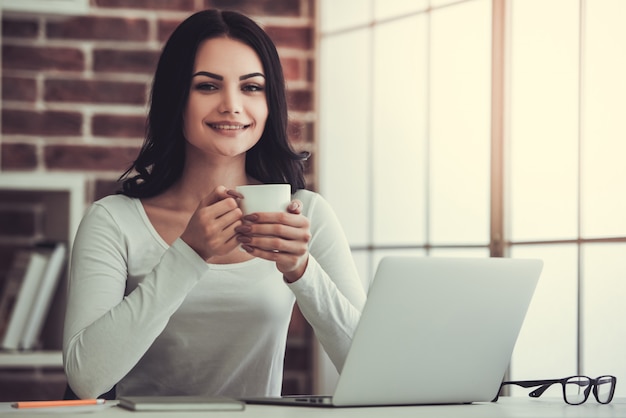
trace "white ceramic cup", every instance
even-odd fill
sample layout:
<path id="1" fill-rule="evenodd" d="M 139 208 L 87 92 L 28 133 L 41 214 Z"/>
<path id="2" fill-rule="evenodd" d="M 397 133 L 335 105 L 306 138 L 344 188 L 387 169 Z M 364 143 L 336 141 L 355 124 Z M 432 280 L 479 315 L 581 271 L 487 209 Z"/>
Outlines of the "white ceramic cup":
<path id="1" fill-rule="evenodd" d="M 291 201 L 291 186 L 288 184 L 262 184 L 258 185 L 253 185 L 237 186 L 235 190 L 245 197 L 240 202 L 240 206 L 245 216 L 246 215 L 259 212 L 285 212 Z"/>

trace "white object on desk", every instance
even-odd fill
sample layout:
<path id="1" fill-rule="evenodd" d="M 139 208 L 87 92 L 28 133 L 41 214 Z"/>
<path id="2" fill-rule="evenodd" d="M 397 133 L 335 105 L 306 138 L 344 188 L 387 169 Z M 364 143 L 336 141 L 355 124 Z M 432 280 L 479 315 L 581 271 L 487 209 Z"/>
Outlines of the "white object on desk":
<path id="1" fill-rule="evenodd" d="M 230 411 L 243 410 L 246 405 L 242 402 L 231 398 L 221 397 L 191 396 L 131 396 L 127 397 L 120 397 L 118 406 L 131 410 L 138 411 L 221 411 L 228 410 Z"/>
<path id="2" fill-rule="evenodd" d="M 540 260 L 493 258 L 460 258 L 387 256 L 380 262 L 334 394 L 330 397 L 306 396 L 246 398 L 249 403 L 290 404 L 329 407 L 466 403 L 492 400 L 498 392 L 543 265 Z"/>

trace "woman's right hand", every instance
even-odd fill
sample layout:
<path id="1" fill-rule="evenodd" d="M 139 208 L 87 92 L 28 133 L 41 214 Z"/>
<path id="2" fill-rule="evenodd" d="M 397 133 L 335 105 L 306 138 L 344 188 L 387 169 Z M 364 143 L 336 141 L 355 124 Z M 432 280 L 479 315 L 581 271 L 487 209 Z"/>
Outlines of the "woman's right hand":
<path id="1" fill-rule="evenodd" d="M 196 210 L 191 217 L 181 238 L 185 242 L 205 260 L 217 255 L 225 255 L 240 245 L 236 238 L 235 228 L 242 224 L 241 218 L 243 214 L 235 199 L 224 186 L 218 186 L 213 192 L 201 200 Z"/>

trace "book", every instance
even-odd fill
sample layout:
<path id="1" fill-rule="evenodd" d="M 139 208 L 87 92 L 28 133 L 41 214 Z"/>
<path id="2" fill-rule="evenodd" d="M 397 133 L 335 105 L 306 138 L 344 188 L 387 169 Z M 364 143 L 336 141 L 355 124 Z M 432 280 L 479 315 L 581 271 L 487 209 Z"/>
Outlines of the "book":
<path id="1" fill-rule="evenodd" d="M 44 272 L 40 280 L 39 285 L 32 303 L 28 317 L 25 323 L 19 345 L 19 348 L 27 350 L 33 349 L 36 345 L 51 304 L 52 300 L 65 265 L 66 253 L 66 245 L 60 242 L 55 244 L 54 248 L 51 253 Z"/>
<path id="2" fill-rule="evenodd" d="M 47 255 L 33 250 L 30 252 L 28 264 L 19 287 L 19 292 L 15 295 L 15 299 L 14 303 L 8 302 L 13 305 L 1 343 L 0 348 L 11 350 L 18 350 L 24 328 L 30 312 L 31 307 L 36 295 L 39 285 L 47 264 L 48 259 Z"/>
<path id="3" fill-rule="evenodd" d="M 18 250 L 14 255 L 11 265 L 4 279 L 3 287 L 0 296 L 0 340 L 5 333 L 20 289 L 30 261 L 31 250 Z"/>
<path id="4" fill-rule="evenodd" d="M 205 411 L 226 410 L 244 410 L 246 406 L 244 402 L 231 398 L 223 397 L 191 396 L 127 396 L 125 397 L 120 397 L 118 405 L 124 408 L 136 411 L 182 411 L 201 410 Z"/>

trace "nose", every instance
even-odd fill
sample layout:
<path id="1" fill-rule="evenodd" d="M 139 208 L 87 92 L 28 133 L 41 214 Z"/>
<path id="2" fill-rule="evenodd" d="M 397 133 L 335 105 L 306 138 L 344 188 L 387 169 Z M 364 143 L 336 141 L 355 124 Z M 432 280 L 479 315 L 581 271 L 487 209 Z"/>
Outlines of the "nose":
<path id="1" fill-rule="evenodd" d="M 224 88 L 222 91 L 222 98 L 219 108 L 220 113 L 229 113 L 236 114 L 241 113 L 242 107 L 240 92 L 238 88 Z"/>

